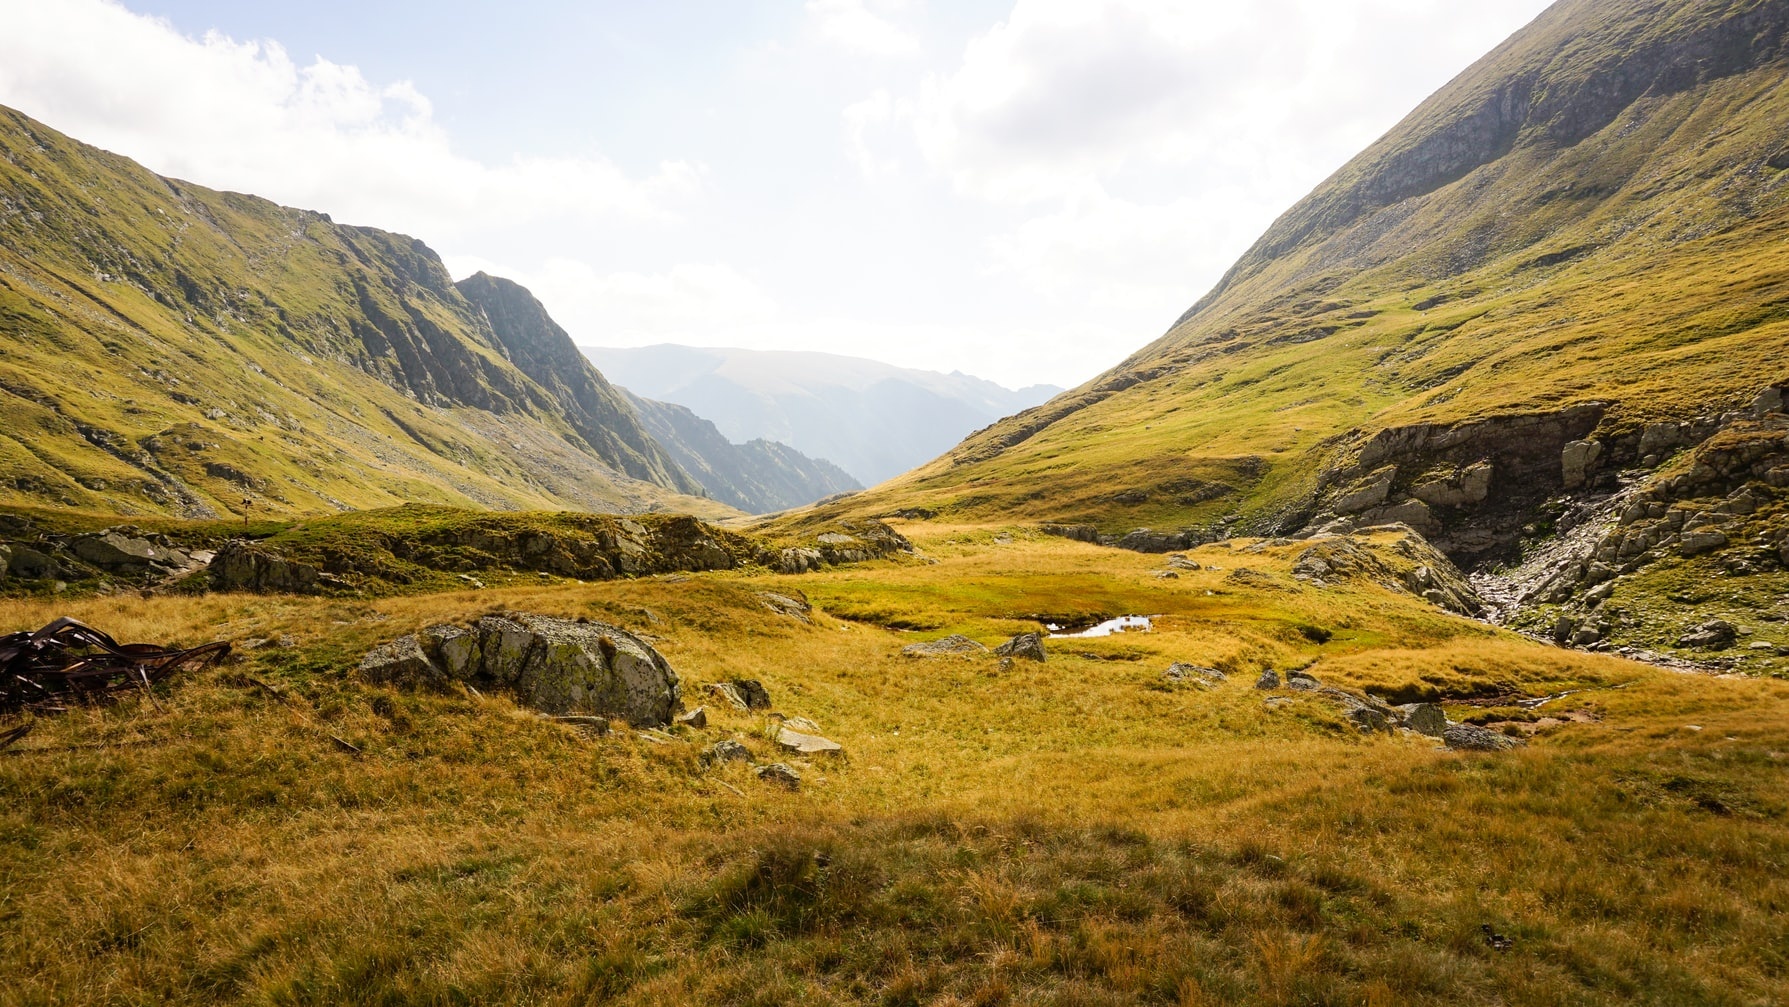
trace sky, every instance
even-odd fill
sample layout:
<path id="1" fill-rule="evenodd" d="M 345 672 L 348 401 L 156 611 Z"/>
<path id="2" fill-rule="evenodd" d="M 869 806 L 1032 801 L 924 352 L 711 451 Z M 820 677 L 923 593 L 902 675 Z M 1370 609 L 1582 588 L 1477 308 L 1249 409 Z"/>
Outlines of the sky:
<path id="1" fill-rule="evenodd" d="M 828 351 L 1021 385 L 1079 385 L 1161 335 L 1280 214 L 1447 81 L 1541 12 L 1541 0 L 808 0 L 633 3 L 604 0 L 246 3 L 236 0 L 0 0 L 0 103 L 168 175 L 423 238 L 459 278 L 481 269 L 528 285 L 579 344 L 620 346 L 660 343 Z"/>

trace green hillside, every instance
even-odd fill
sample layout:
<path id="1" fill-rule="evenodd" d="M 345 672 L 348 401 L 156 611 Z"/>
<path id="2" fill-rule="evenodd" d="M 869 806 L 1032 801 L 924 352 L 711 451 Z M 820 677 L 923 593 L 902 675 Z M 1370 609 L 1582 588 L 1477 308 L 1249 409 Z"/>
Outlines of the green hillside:
<path id="1" fill-rule="evenodd" d="M 631 411 L 519 287 L 501 304 L 532 304 L 533 317 L 461 295 L 435 254 L 415 238 L 333 223 L 328 216 L 159 177 L 128 160 L 78 143 L 12 110 L 0 110 L 0 472 L 0 505 L 48 505 L 124 514 L 227 515 L 243 511 L 295 514 L 418 502 L 471 506 L 641 510 L 660 505 L 718 514 L 729 510 L 686 496 L 700 490 L 641 428 Z"/>
<path id="2" fill-rule="evenodd" d="M 1789 6 L 1753 0 L 1564 0 L 1449 84 L 1282 217 L 1213 289 L 1164 335 L 1103 376 L 980 433 L 929 466 L 850 506 L 868 511 L 922 510 L 964 517 L 995 514 L 1094 525 L 1111 534 L 1143 526 L 1210 530 L 1228 516 L 1238 529 L 1296 531 L 1321 509 L 1319 474 L 1351 467 L 1363 442 L 1388 429 L 1535 414 L 1600 403 L 1590 427 L 1559 438 L 1632 434 L 1648 421 L 1689 419 L 1749 404 L 1762 387 L 1789 379 L 1789 88 Z M 1558 469 L 1524 474 L 1558 488 Z"/>

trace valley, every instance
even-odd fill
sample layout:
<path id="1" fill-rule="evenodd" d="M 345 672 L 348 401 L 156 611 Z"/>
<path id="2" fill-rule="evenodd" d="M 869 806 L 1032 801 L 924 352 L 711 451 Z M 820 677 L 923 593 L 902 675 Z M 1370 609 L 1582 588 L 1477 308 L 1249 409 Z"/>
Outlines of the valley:
<path id="1" fill-rule="evenodd" d="M 1440 90 L 1284 214 L 1165 334 L 1078 388 L 1023 388 L 832 353 L 584 344 L 529 288 L 481 269 L 460 277 L 422 240 L 163 176 L 0 107 L 0 748 L 0 1004 L 1001 1004 L 1774 1004 L 1789 993 L 1789 155 L 1789 6 L 1755 0 L 1561 0 Z M 145 648 L 57 650 L 63 618 Z"/>

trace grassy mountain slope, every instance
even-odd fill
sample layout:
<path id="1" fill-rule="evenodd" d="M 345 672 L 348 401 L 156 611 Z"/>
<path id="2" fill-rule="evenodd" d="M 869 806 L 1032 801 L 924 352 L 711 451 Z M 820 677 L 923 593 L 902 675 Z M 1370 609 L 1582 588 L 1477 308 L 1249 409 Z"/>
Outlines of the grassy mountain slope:
<path id="1" fill-rule="evenodd" d="M 627 394 L 643 425 L 684 471 L 688 472 L 716 500 L 749 513 L 760 514 L 801 506 L 834 494 L 862 489 L 860 483 L 828 460 L 811 458 L 781 443 L 759 437 L 738 445 L 730 441 L 710 422 L 683 406 Z"/>
<path id="2" fill-rule="evenodd" d="M 640 510 L 659 504 L 720 510 L 679 494 L 696 488 L 657 447 L 595 370 L 557 368 L 571 344 L 549 321 L 499 312 L 496 320 L 457 291 L 436 255 L 416 239 L 333 223 L 327 216 L 161 178 L 128 160 L 78 143 L 12 110 L 0 110 L 0 471 L 0 505 L 53 505 L 106 511 L 206 516 L 241 512 L 245 497 L 258 512 L 305 513 L 415 501 L 476 506 Z"/>
<path id="3" fill-rule="evenodd" d="M 1327 474 L 1349 470 L 1380 432 L 1425 423 L 1443 426 L 1591 404 L 1591 426 L 1560 437 L 1620 437 L 1656 420 L 1688 418 L 1745 404 L 1763 386 L 1789 378 L 1789 60 L 1789 5 L 1751 0 L 1564 0 L 1456 79 L 1282 217 L 1216 287 L 1160 338 L 1102 377 L 981 432 L 930 465 L 842 507 L 870 513 L 911 509 L 966 517 L 995 514 L 1094 524 L 1111 533 L 1139 527 L 1215 527 L 1222 517 L 1263 531 L 1295 529 L 1313 516 Z M 1557 463 L 1525 474 L 1539 490 L 1560 485 Z"/>

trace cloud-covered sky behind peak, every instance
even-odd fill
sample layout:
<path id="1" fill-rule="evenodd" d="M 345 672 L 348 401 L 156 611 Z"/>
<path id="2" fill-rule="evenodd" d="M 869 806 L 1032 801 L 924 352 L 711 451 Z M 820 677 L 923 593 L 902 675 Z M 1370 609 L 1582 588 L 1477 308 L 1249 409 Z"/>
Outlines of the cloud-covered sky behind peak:
<path id="1" fill-rule="evenodd" d="M 1158 0 L 805 0 L 648 4 L 538 0 L 513 2 L 243 4 L 234 0 L 0 0 L 0 101 L 77 138 L 134 158 L 159 172 L 418 236 L 440 252 L 458 277 L 482 268 L 529 285 L 580 343 L 621 346 L 663 343 L 830 351 L 1020 384 L 1079 384 L 1156 337 L 1286 208 L 1450 78 L 1546 7 L 1540 0 L 1253 0 L 1249 3 Z"/>

